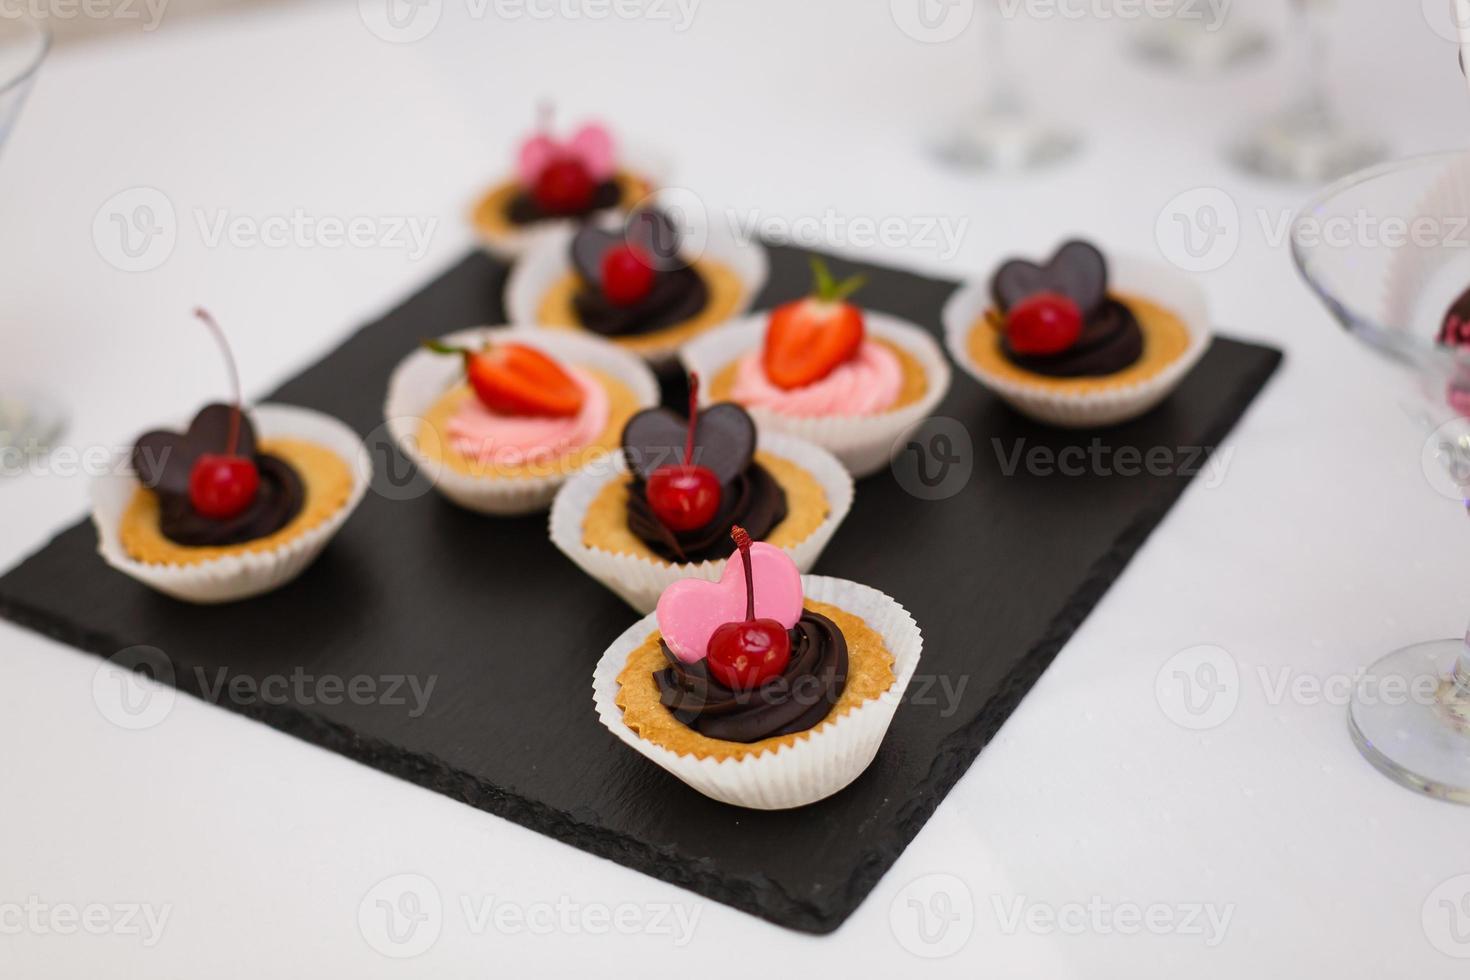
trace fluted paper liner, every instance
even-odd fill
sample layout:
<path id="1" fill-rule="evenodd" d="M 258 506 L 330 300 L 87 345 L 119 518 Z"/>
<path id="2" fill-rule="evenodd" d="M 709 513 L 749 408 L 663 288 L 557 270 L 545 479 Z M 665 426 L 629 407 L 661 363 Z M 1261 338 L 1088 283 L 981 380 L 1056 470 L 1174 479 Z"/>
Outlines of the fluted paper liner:
<path id="1" fill-rule="evenodd" d="M 648 615 L 626 631 L 604 653 L 593 672 L 593 695 L 599 719 L 617 738 L 704 795 L 735 806 L 771 810 L 804 806 L 837 793 L 860 775 L 874 759 L 904 693 L 916 670 L 922 651 L 922 633 L 910 614 L 894 599 L 875 589 L 846 580 L 817 576 L 802 577 L 806 598 L 834 605 L 864 620 L 881 638 L 894 659 L 895 681 L 884 693 L 798 736 L 795 742 L 752 756 L 719 760 L 678 753 L 640 737 L 625 724 L 616 700 L 619 689 L 617 678 L 631 653 L 658 628 L 655 614 Z"/>
<path id="2" fill-rule="evenodd" d="M 578 463 L 552 473 L 522 476 L 473 475 L 459 472 L 422 452 L 419 441 L 424 414 L 463 376 L 463 361 L 419 348 L 400 363 L 391 376 L 384 413 L 389 431 L 396 445 L 438 492 L 462 507 L 489 515 L 521 515 L 545 510 L 577 466 L 604 466 L 603 458 L 582 459 L 573 454 Z M 446 344 L 476 347 L 488 342 L 512 341 L 539 349 L 561 362 L 600 371 L 619 380 L 633 392 L 641 409 L 658 405 L 660 395 L 657 380 L 641 359 L 596 337 L 551 330 L 504 326 L 466 329 L 440 338 Z"/>
<path id="3" fill-rule="evenodd" d="M 354 431 L 336 419 L 316 411 L 289 405 L 265 404 L 246 410 L 260 439 L 292 438 L 320 445 L 340 457 L 353 473 L 353 486 L 348 500 L 330 517 L 270 550 L 228 555 L 189 565 L 140 562 L 128 555 L 121 542 L 119 525 L 140 484 L 124 459 L 92 482 L 93 521 L 98 533 L 98 550 L 107 563 L 155 590 L 191 603 L 210 604 L 234 601 L 269 592 L 290 582 L 308 567 L 345 522 L 367 491 L 373 471 L 367 450 Z"/>
<path id="4" fill-rule="evenodd" d="M 951 368 L 941 348 L 928 332 L 910 322 L 878 312 L 864 311 L 867 334 L 891 342 L 918 360 L 928 381 L 924 395 L 916 402 L 888 411 L 866 416 L 793 417 L 764 407 L 745 406 L 760 428 L 803 438 L 832 452 L 857 479 L 882 471 L 943 398 L 951 383 Z M 688 371 L 696 371 L 708 381 L 739 358 L 762 348 L 769 312 L 728 323 L 694 339 L 679 354 Z M 710 401 L 707 384 L 701 398 L 707 405 Z"/>
<path id="5" fill-rule="evenodd" d="M 947 302 L 942 315 L 946 345 L 955 362 L 1003 400 L 1022 413 L 1041 422 L 1067 428 L 1091 428 L 1120 423 L 1144 414 L 1168 396 L 1202 357 L 1213 334 L 1204 293 L 1189 279 L 1178 271 L 1159 264 L 1126 256 L 1109 259 L 1109 290 L 1143 296 L 1177 314 L 1187 330 L 1190 339 L 1184 353 L 1153 376 L 1137 382 L 1086 391 L 1057 390 L 1007 376 L 996 376 L 976 364 L 969 354 L 969 336 L 993 302 L 988 280 L 967 282 Z"/>
<path id="6" fill-rule="evenodd" d="M 609 457 L 610 466 L 585 470 L 568 480 L 553 502 L 550 519 L 550 540 L 590 576 L 604 584 L 642 614 L 652 611 L 664 589 L 677 580 L 690 577 L 718 581 L 728 559 L 676 564 L 631 554 L 615 553 L 585 545 L 583 525 L 590 506 L 608 483 L 627 475 L 626 463 L 621 454 Z M 810 473 L 824 489 L 829 511 L 826 519 L 803 540 L 784 549 L 802 572 L 809 572 L 852 506 L 853 479 L 834 456 L 810 443 L 780 434 L 764 432 L 759 436 L 759 449 L 791 461 Z"/>

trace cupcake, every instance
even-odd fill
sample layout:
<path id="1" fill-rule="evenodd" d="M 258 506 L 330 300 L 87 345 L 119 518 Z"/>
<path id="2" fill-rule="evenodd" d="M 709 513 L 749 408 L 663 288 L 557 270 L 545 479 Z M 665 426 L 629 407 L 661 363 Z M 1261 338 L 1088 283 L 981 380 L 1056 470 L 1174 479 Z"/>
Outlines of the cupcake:
<path id="1" fill-rule="evenodd" d="M 930 333 L 907 321 L 863 309 L 846 300 L 863 284 L 860 276 L 838 284 L 820 259 L 812 258 L 817 286 L 811 296 L 727 325 L 698 338 L 680 352 L 685 367 L 709 377 L 708 399 L 734 401 L 749 410 L 761 427 L 806 439 L 833 452 L 856 478 L 880 471 L 945 395 L 950 381 L 950 366 Z"/>
<path id="2" fill-rule="evenodd" d="M 563 141 L 554 138 L 545 119 L 539 132 L 523 141 L 517 156 L 515 176 L 490 187 L 473 205 L 469 219 L 487 251 L 508 261 L 522 254 L 539 234 L 551 229 L 567 227 L 603 214 L 629 211 L 654 190 L 649 178 L 623 165 L 617 144 L 607 127 L 589 122 Z"/>
<path id="3" fill-rule="evenodd" d="M 669 584 L 658 599 L 656 612 L 630 628 L 604 653 L 593 674 L 594 698 L 600 720 L 615 736 L 698 791 L 723 803 L 759 809 L 784 809 L 810 804 L 840 791 L 865 770 L 875 756 L 922 653 L 922 635 L 910 615 L 888 595 L 855 583 L 816 576 L 804 577 L 783 549 L 755 542 L 738 526 L 732 533 L 740 552 L 717 582 L 686 579 Z"/>
<path id="4" fill-rule="evenodd" d="M 653 206 L 641 208 L 619 224 L 589 225 L 544 236 L 515 267 L 506 288 L 506 306 L 512 321 L 584 331 L 607 339 L 654 362 L 668 361 L 680 345 L 747 310 L 767 278 L 765 251 L 755 242 L 740 243 L 728 231 L 686 236 L 665 212 Z"/>
<path id="5" fill-rule="evenodd" d="M 268 592 L 292 580 L 311 563 L 360 501 L 372 476 L 367 454 L 356 434 L 336 420 L 311 410 L 281 405 L 262 405 L 248 412 L 241 407 L 237 379 L 235 402 L 205 406 L 184 431 L 154 430 L 139 437 L 129 452 L 128 465 L 93 481 L 93 517 L 102 557 L 114 567 L 162 592 L 187 601 L 205 603 L 230 601 Z M 235 379 L 234 364 L 219 328 L 201 310 L 199 314 L 219 340 Z"/>
<path id="6" fill-rule="evenodd" d="M 395 443 L 443 495 L 463 507 L 489 514 L 523 514 L 545 509 L 568 476 L 584 467 L 597 466 L 618 449 L 625 424 L 639 411 L 657 404 L 660 389 L 644 362 L 599 339 L 543 330 L 505 327 L 465 330 L 426 344 L 401 363 L 390 379 L 385 415 Z"/>
<path id="7" fill-rule="evenodd" d="M 688 419 L 666 409 L 648 409 L 633 416 L 621 432 L 621 454 L 611 459 L 612 465 L 582 472 L 568 480 L 551 507 L 551 540 L 576 563 L 643 613 L 651 610 L 661 592 L 674 581 L 688 577 L 718 579 L 735 547 L 729 535 L 736 524 L 787 552 L 802 570 L 810 569 L 851 506 L 853 490 L 850 475 L 830 453 L 803 441 L 776 433 L 758 434 L 754 420 L 738 404 L 722 403 L 700 410 L 697 403 L 698 378 L 691 376 L 691 410 Z"/>
<path id="8" fill-rule="evenodd" d="M 944 316 L 947 345 L 956 361 L 992 391 L 1026 415 L 1061 427 L 1086 428 L 1123 422 L 1147 412 L 1172 391 L 1204 353 L 1212 336 L 1203 295 L 1191 282 L 1166 267 L 1134 260 L 1109 261 L 1090 243 L 1075 241 L 1065 244 L 1043 266 L 1018 258 L 1003 263 L 987 285 L 971 284 L 960 289 L 946 306 Z"/>

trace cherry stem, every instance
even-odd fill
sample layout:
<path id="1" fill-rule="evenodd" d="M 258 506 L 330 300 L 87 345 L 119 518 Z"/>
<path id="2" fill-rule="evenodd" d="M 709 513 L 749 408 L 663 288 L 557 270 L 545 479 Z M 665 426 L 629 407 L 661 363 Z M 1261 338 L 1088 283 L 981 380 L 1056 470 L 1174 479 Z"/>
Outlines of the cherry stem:
<path id="1" fill-rule="evenodd" d="M 747 602 L 746 621 L 754 621 L 755 617 L 753 581 L 753 573 L 750 554 L 752 542 L 748 532 L 742 527 L 737 525 L 732 527 L 731 534 L 740 552 L 744 567 L 747 595 Z"/>
<path id="2" fill-rule="evenodd" d="M 234 401 L 226 451 L 227 457 L 236 455 L 238 444 L 242 406 L 242 394 L 237 367 L 230 346 L 222 329 L 210 314 L 202 308 L 195 308 L 194 315 L 204 323 L 216 339 L 223 353 L 228 369 Z"/>
<path id="3" fill-rule="evenodd" d="M 684 465 L 692 465 L 692 460 L 694 448 L 695 431 L 697 426 L 699 378 L 697 372 L 690 372 L 689 377 L 689 423 L 684 454 Z"/>

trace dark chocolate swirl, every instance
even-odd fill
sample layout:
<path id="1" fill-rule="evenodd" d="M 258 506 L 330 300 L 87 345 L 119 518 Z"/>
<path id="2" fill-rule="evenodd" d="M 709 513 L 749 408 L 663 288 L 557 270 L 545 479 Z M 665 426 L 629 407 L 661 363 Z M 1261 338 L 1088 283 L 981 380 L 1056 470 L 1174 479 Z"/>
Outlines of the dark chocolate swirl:
<path id="1" fill-rule="evenodd" d="M 572 214 L 550 212 L 541 207 L 529 189 L 523 188 L 509 201 L 505 209 L 505 217 L 512 225 L 526 226 L 550 219 L 573 218 L 585 217 L 597 211 L 614 208 L 622 201 L 622 188 L 616 180 L 610 179 L 596 185 L 590 205 L 582 211 Z"/>
<path id="2" fill-rule="evenodd" d="M 1001 345 L 1004 356 L 1014 364 L 1034 373 L 1055 377 L 1076 377 L 1109 375 L 1129 367 L 1142 356 L 1144 344 L 1142 330 L 1133 312 L 1121 301 L 1108 296 L 1085 320 L 1082 334 L 1074 345 L 1064 351 L 1050 355 L 1019 354 L 1012 349 L 1003 334 Z"/>
<path id="3" fill-rule="evenodd" d="M 589 225 L 578 230 L 570 245 L 570 259 L 581 283 L 573 298 L 574 309 L 583 327 L 604 336 L 635 336 L 670 327 L 697 316 L 709 303 L 709 287 L 701 275 L 683 256 L 681 230 L 667 214 L 654 208 L 643 208 L 629 215 L 621 229 L 615 230 Z M 647 258 L 655 273 L 650 291 L 639 301 L 624 306 L 607 299 L 602 286 L 602 261 L 611 249 L 629 245 Z"/>
<path id="4" fill-rule="evenodd" d="M 280 530 L 300 513 L 306 496 L 302 479 L 284 460 L 258 451 L 254 430 L 247 415 L 240 415 L 236 452 L 255 461 L 261 479 L 253 502 L 241 513 L 224 521 L 206 517 L 194 510 L 189 494 L 190 474 L 196 460 L 205 453 L 226 453 L 234 409 L 226 404 L 210 404 L 200 411 L 183 434 L 162 430 L 150 431 L 137 439 L 131 453 L 132 466 L 141 484 L 158 495 L 160 506 L 160 531 L 168 540 L 183 546 L 226 546 L 256 540 Z"/>
<path id="5" fill-rule="evenodd" d="M 668 666 L 654 674 L 662 702 L 681 723 L 710 738 L 743 743 L 810 730 L 822 722 L 843 695 L 848 674 L 848 649 L 844 635 L 832 620 L 812 611 L 804 611 L 797 625 L 788 632 L 791 640 L 790 660 L 783 674 L 750 691 L 732 691 L 710 676 L 705 659 L 692 664 L 681 662 L 661 641 L 661 649 Z"/>
<path id="6" fill-rule="evenodd" d="M 661 557 L 671 562 L 697 562 L 727 558 L 736 550 L 730 531 L 737 524 L 745 528 L 753 539 L 762 540 L 787 517 L 788 507 L 785 491 L 769 472 L 753 461 L 744 471 L 722 486 L 721 507 L 711 522 L 693 531 L 677 532 L 670 529 L 654 514 L 646 499 L 646 481 L 640 476 L 635 476 L 630 488 L 627 509 L 627 520 L 630 531 Z"/>

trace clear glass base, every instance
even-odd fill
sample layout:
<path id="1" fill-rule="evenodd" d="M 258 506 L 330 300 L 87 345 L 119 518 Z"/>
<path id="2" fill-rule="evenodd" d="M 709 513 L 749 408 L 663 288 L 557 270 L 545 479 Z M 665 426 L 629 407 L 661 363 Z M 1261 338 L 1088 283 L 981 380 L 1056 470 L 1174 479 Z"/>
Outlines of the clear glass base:
<path id="1" fill-rule="evenodd" d="M 1133 53 L 1139 60 L 1176 71 L 1200 74 L 1218 73 L 1258 58 L 1270 49 L 1268 37 L 1261 29 L 1250 25 L 1237 26 L 1232 22 L 1216 25 L 1213 29 L 1201 20 L 1178 17 L 1149 25 L 1135 34 L 1131 47 Z"/>
<path id="2" fill-rule="evenodd" d="M 1383 161 L 1387 150 L 1381 141 L 1342 129 L 1330 116 L 1318 111 L 1296 109 L 1273 118 L 1238 142 L 1230 149 L 1230 157 L 1237 166 L 1249 173 L 1276 179 L 1324 183 Z"/>
<path id="3" fill-rule="evenodd" d="M 65 428 L 65 413 L 54 402 L 37 394 L 19 393 L 0 393 L 0 475 L 7 475 L 20 464 L 22 457 L 44 455 Z"/>
<path id="4" fill-rule="evenodd" d="M 1457 682 L 1456 667 L 1467 642 L 1463 638 L 1430 642 L 1403 648 L 1374 663 L 1358 681 L 1349 710 L 1349 729 L 1360 751 L 1376 768 L 1399 784 L 1437 798 L 1470 804 L 1470 687 Z"/>
<path id="5" fill-rule="evenodd" d="M 936 151 L 940 158 L 950 165 L 973 171 L 1029 171 L 1059 162 L 1075 154 L 1081 145 L 1080 137 L 1075 133 L 1038 118 L 1023 108 L 1001 104 L 977 109 L 961 119 L 937 142 Z"/>

